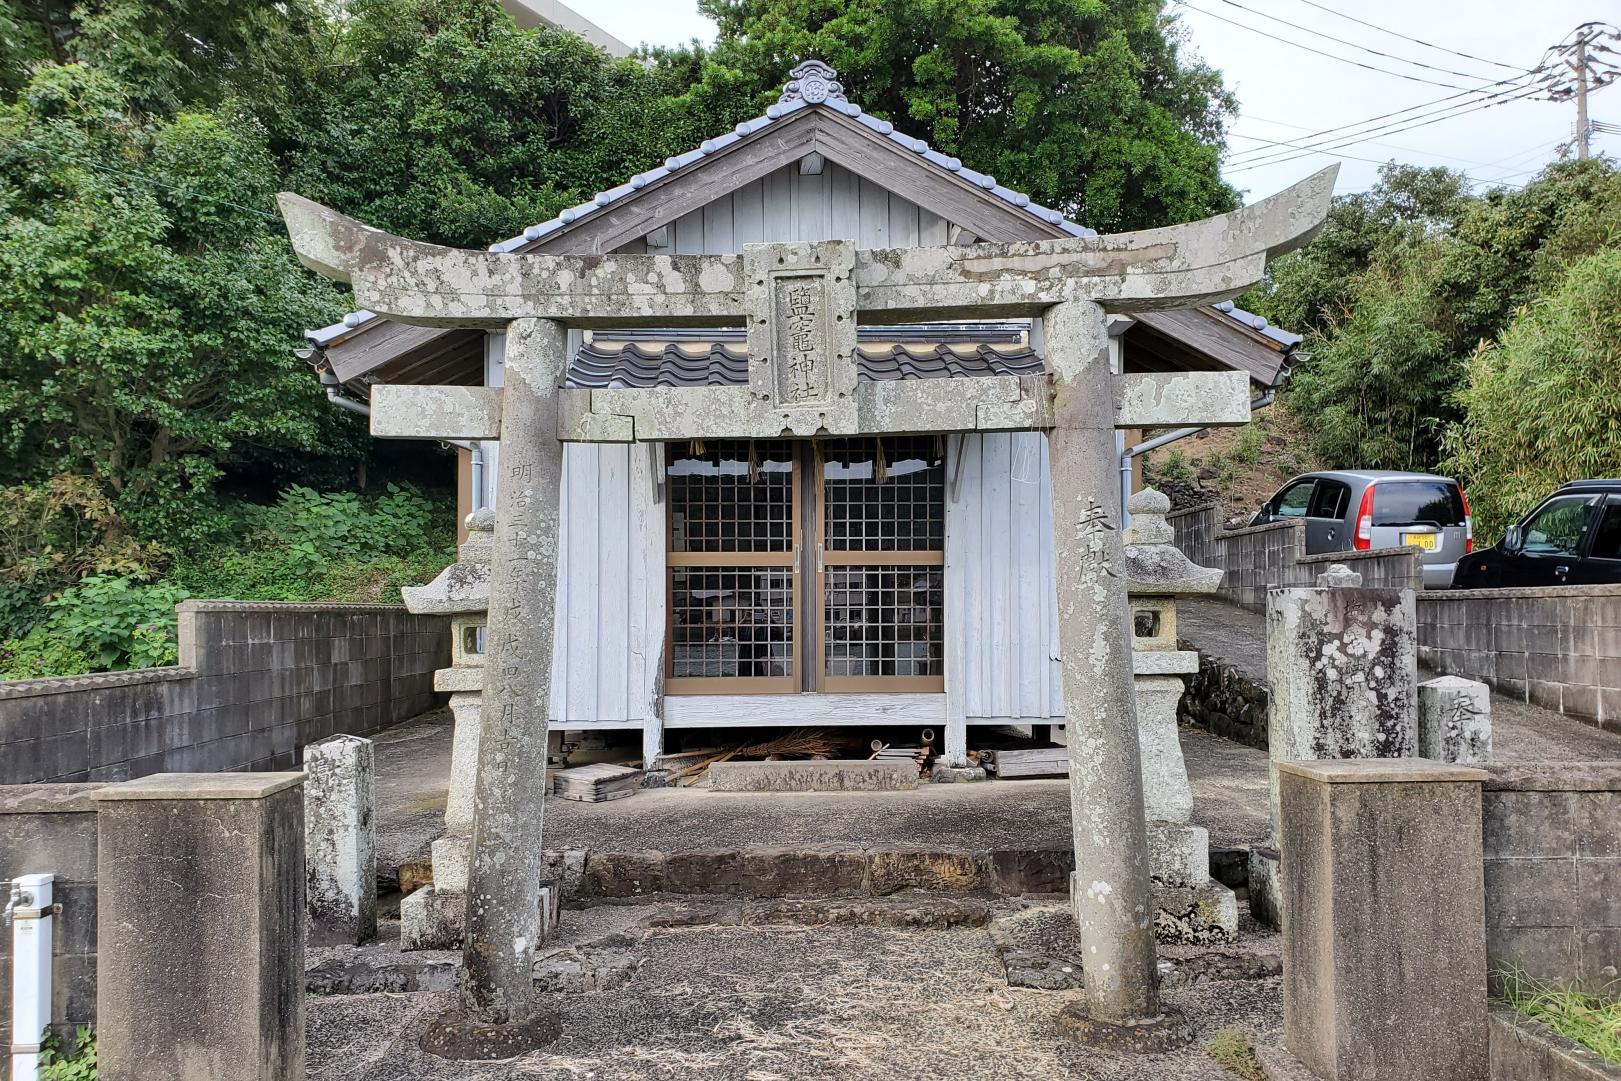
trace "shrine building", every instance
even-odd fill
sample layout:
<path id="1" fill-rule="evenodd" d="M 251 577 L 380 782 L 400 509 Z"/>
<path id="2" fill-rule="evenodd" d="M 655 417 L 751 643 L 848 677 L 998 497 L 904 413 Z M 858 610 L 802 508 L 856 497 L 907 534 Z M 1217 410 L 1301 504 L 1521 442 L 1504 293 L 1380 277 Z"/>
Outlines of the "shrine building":
<path id="1" fill-rule="evenodd" d="M 855 725 L 933 727 L 956 755 L 972 743 L 974 726 L 1063 724 L 1047 435 L 1034 431 L 942 435 L 566 444 L 550 719 L 553 731 L 639 730 L 651 757 L 669 729 Z M 494 252 L 726 254 L 760 242 L 853 240 L 859 250 L 1088 237 L 1093 232 L 849 103 L 830 68 L 812 60 L 796 69 L 780 100 L 763 115 L 491 247 Z M 308 336 L 329 395 L 360 409 L 374 384 L 502 386 L 504 333 L 404 325 L 359 312 Z M 1286 376 L 1297 338 L 1227 304 L 1114 318 L 1110 325 L 1111 362 L 1119 372 L 1244 371 L 1261 406 Z M 746 387 L 749 355 L 741 329 L 570 330 L 568 388 Z M 1039 319 L 858 327 L 856 364 L 860 380 L 939 380 L 1042 372 Z M 458 449 L 460 513 L 496 505 L 498 445 L 486 440 Z M 1121 493 L 1130 493 L 1137 432 L 1121 433 Z"/>

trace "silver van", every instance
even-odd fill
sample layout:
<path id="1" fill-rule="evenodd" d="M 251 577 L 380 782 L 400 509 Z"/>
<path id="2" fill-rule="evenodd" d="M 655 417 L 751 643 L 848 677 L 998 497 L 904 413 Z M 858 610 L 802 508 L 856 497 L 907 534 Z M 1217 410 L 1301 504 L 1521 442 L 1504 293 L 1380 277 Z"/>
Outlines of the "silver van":
<path id="1" fill-rule="evenodd" d="M 1296 477 L 1283 486 L 1255 515 L 1250 525 L 1303 519 L 1307 554 L 1406 546 L 1422 548 L 1423 580 L 1425 588 L 1449 588 L 1459 560 L 1473 550 L 1472 523 L 1467 501 L 1459 483 L 1449 477 L 1420 473 L 1368 470 L 1315 472 Z"/>

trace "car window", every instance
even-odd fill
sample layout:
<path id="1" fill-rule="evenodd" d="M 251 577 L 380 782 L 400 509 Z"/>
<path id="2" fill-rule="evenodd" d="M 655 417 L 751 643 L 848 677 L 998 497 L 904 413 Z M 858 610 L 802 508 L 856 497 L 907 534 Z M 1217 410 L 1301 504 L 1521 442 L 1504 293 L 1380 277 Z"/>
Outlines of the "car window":
<path id="1" fill-rule="evenodd" d="M 1285 488 L 1275 499 L 1275 508 L 1273 512 L 1276 516 L 1287 518 L 1305 516 L 1309 505 L 1315 484 L 1314 480 L 1305 480 Z"/>
<path id="2" fill-rule="evenodd" d="M 1589 552 L 1589 558 L 1621 559 L 1621 499 L 1612 496 L 1603 510 L 1603 515 L 1596 528 Z"/>
<path id="3" fill-rule="evenodd" d="M 1455 482 L 1439 481 L 1382 481 L 1374 485 L 1373 526 L 1394 526 L 1418 524 L 1445 526 L 1464 525 L 1465 517 L 1461 493 Z"/>
<path id="4" fill-rule="evenodd" d="M 1573 555 L 1579 549 L 1583 533 L 1588 521 L 1594 500 L 1588 496 L 1572 496 L 1553 500 L 1532 515 L 1524 525 L 1522 551 L 1528 554 L 1549 555 Z"/>
<path id="5" fill-rule="evenodd" d="M 1310 504 L 1308 516 L 1313 518 L 1334 519 L 1342 519 L 1349 504 L 1350 488 L 1345 483 L 1329 480 L 1320 480 Z"/>

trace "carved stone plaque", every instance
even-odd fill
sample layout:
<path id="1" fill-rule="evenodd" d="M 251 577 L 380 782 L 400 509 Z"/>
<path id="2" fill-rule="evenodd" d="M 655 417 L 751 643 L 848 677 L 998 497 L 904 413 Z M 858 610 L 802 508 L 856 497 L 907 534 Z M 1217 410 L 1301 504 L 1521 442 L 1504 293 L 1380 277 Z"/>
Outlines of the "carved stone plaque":
<path id="1" fill-rule="evenodd" d="M 840 241 L 749 246 L 743 255 L 748 276 L 748 336 L 751 391 L 763 407 L 775 413 L 783 432 L 799 435 L 853 433 L 855 424 L 856 336 L 855 290 L 849 275 L 854 264 L 854 244 Z"/>

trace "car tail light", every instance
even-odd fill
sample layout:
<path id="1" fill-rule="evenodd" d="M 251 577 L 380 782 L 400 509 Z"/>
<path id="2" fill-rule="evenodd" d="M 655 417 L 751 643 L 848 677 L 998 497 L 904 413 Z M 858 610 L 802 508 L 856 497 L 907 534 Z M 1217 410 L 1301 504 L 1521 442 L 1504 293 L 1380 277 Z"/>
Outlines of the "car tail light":
<path id="1" fill-rule="evenodd" d="M 1371 549 L 1372 537 L 1372 528 L 1374 488 L 1371 484 L 1365 489 L 1359 506 L 1353 538 L 1353 549 L 1365 551 Z"/>
<path id="2" fill-rule="evenodd" d="M 1463 507 L 1465 532 L 1465 555 L 1473 552 L 1473 538 L 1472 515 L 1466 492 L 1460 487 L 1459 492 Z"/>

